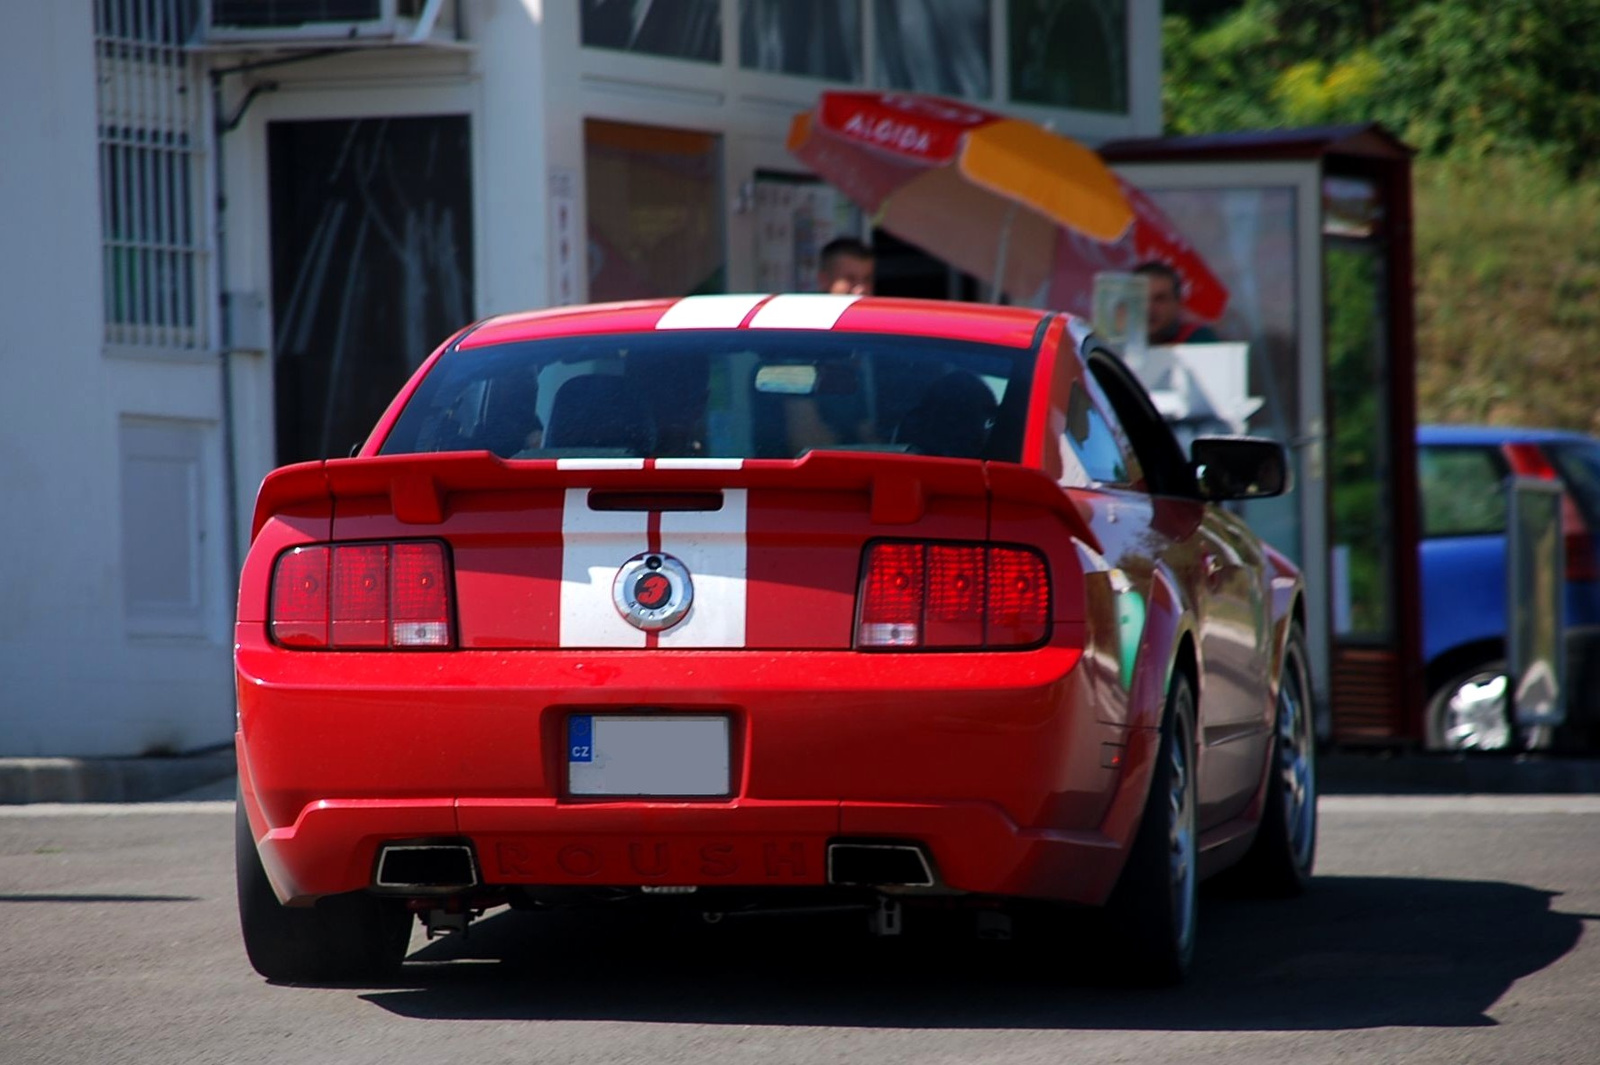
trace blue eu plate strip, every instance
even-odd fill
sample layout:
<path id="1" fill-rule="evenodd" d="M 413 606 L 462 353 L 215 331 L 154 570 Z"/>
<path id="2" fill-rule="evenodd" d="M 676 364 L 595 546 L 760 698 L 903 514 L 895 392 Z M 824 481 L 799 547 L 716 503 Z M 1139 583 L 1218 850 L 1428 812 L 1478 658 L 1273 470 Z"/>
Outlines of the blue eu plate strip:
<path id="1" fill-rule="evenodd" d="M 593 761 L 593 715 L 574 715 L 569 718 L 569 761 L 575 763 L 587 763 Z"/>

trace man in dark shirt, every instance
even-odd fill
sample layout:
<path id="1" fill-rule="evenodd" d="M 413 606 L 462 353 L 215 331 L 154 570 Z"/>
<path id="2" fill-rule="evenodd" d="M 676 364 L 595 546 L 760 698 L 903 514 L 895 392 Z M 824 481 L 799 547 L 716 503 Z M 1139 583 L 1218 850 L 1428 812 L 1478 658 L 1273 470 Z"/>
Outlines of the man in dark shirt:
<path id="1" fill-rule="evenodd" d="M 1149 261 L 1138 266 L 1134 271 L 1147 277 L 1149 282 L 1148 321 L 1148 343 L 1155 345 L 1187 343 L 1217 343 L 1220 339 L 1210 327 L 1200 323 L 1185 321 L 1182 314 L 1182 280 L 1177 271 L 1168 264 L 1158 261 Z"/>

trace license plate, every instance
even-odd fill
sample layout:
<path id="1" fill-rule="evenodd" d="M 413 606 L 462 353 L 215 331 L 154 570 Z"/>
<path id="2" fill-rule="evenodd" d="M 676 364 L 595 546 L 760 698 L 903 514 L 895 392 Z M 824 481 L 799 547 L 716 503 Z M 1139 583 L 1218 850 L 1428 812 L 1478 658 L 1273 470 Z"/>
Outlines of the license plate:
<path id="1" fill-rule="evenodd" d="M 725 796 L 731 793 L 729 720 L 726 716 L 674 714 L 579 714 L 568 717 L 568 793 L 581 796 L 681 797 Z"/>

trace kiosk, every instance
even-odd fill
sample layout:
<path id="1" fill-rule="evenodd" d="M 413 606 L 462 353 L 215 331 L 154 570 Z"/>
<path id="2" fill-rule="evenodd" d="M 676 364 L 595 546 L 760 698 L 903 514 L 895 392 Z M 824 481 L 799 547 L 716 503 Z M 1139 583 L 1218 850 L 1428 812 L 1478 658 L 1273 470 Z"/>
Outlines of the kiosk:
<path id="1" fill-rule="evenodd" d="M 1263 401 L 1248 417 L 1248 431 L 1285 442 L 1293 456 L 1297 486 L 1284 498 L 1251 502 L 1245 515 L 1272 543 L 1302 566 L 1310 595 L 1308 627 L 1321 740 L 1344 744 L 1411 743 L 1422 736 L 1423 692 L 1415 458 L 1414 323 L 1410 149 L 1378 125 L 1361 125 L 1205 136 L 1112 141 L 1100 151 L 1124 177 L 1147 192 L 1187 236 L 1231 291 L 1230 304 L 1215 328 L 1222 340 L 1249 344 L 1249 381 L 1243 393 Z"/>

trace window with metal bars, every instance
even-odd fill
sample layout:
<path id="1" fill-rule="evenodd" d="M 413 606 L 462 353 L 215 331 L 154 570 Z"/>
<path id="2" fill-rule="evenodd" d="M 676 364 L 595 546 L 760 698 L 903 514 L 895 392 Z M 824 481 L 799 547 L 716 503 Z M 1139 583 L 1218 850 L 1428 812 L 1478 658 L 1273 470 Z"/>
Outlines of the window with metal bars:
<path id="1" fill-rule="evenodd" d="M 200 209 L 203 180 L 205 98 L 198 61 L 186 48 L 198 24 L 197 0 L 95 0 L 104 303 L 107 343 L 115 346 L 157 350 L 201 350 L 207 345 L 206 273 L 208 246 Z"/>

